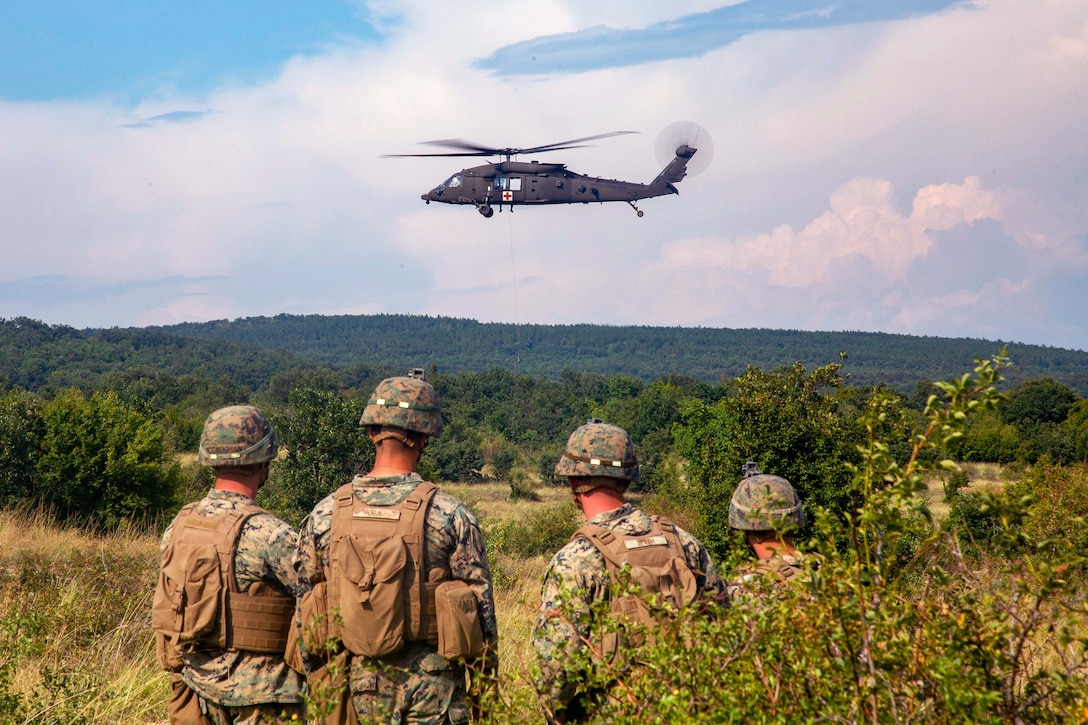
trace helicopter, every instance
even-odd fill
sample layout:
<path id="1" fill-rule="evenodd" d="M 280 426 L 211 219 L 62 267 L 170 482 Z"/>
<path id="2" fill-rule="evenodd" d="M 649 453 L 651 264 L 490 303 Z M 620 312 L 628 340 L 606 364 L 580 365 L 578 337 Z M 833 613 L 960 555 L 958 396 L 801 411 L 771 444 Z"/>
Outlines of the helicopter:
<path id="1" fill-rule="evenodd" d="M 676 185 L 688 174 L 688 164 L 700 149 L 685 140 L 669 147 L 672 157 L 654 180 L 647 184 L 594 177 L 573 172 L 561 163 L 512 160 L 515 156 L 584 147 L 583 143 L 637 132 L 615 131 L 549 144 L 524 148 L 484 146 L 458 139 L 450 139 L 422 142 L 426 145 L 460 150 L 456 152 L 409 154 L 387 154 L 385 158 L 501 156 L 501 161 L 463 169 L 420 196 L 427 203 L 472 204 L 484 218 L 492 218 L 496 206 L 501 210 L 505 204 L 512 213 L 514 205 L 533 205 L 620 202 L 628 203 L 641 219 L 645 213 L 634 204 L 639 200 L 679 193 Z M 685 124 L 683 128 L 673 130 L 690 136 L 692 124 Z"/>

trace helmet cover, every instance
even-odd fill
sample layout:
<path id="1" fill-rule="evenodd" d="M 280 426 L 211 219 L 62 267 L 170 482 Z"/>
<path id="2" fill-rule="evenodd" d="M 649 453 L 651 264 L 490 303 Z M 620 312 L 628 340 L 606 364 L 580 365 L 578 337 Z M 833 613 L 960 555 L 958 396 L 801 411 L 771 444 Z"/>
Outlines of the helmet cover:
<path id="1" fill-rule="evenodd" d="M 199 445 L 198 460 L 202 465 L 215 467 L 222 466 L 245 466 L 274 460 L 278 452 L 277 436 L 268 418 L 258 408 L 247 405 L 239 405 L 222 408 L 211 413 L 205 421 Z"/>
<path id="2" fill-rule="evenodd" d="M 597 477 L 617 482 L 609 487 L 621 492 L 625 491 L 630 483 L 640 481 L 640 471 L 633 443 L 625 429 L 593 419 L 574 431 L 569 438 L 563 453 L 553 472 L 556 477 L 569 477 L 574 476 Z M 610 485 L 602 480 L 597 485 Z"/>
<path id="3" fill-rule="evenodd" d="M 405 376 L 388 378 L 379 383 L 365 408 L 360 420 L 362 426 L 378 425 L 398 428 L 434 437 L 440 436 L 443 428 L 443 423 L 438 395 L 433 386 L 419 378 Z"/>
<path id="4" fill-rule="evenodd" d="M 799 527 L 804 526 L 806 519 L 800 500 L 789 481 L 779 476 L 761 473 L 757 473 L 746 477 L 739 483 L 732 496 L 729 507 L 728 516 L 730 527 L 743 530 L 766 531 L 783 528 L 787 525 Z"/>

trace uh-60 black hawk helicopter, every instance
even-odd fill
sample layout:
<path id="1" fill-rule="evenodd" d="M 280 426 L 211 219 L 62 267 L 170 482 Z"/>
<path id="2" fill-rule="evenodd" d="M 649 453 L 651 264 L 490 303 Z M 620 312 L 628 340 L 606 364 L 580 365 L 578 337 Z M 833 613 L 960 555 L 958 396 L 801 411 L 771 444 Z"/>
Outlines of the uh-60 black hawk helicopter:
<path id="1" fill-rule="evenodd" d="M 583 147 L 581 143 L 637 132 L 619 131 L 527 148 L 492 148 L 457 139 L 430 141 L 423 144 L 461 150 L 456 152 L 413 154 L 392 154 L 385 157 L 446 157 L 501 156 L 503 161 L 463 169 L 420 197 L 427 203 L 472 204 L 485 219 L 493 216 L 495 207 L 526 205 L 627 202 L 641 218 L 645 213 L 634 204 L 638 200 L 679 193 L 676 186 L 688 173 L 688 164 L 700 149 L 694 144 L 709 145 L 709 136 L 700 128 L 692 132 L 690 123 L 674 129 L 679 124 L 672 124 L 658 140 L 659 157 L 663 142 L 673 157 L 653 181 L 647 184 L 586 176 L 567 169 L 566 164 L 511 160 L 514 156 Z M 673 146 L 678 134 L 691 141 L 681 140 Z"/>

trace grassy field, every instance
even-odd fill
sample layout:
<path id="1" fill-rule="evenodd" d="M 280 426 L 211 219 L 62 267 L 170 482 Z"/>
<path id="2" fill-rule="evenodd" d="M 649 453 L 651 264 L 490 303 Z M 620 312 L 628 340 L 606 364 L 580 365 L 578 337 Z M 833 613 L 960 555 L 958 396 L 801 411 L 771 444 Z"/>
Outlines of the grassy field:
<path id="1" fill-rule="evenodd" d="M 0 723 L 112 723 L 165 723 L 166 677 L 157 667 L 148 613 L 159 560 L 157 532 L 133 530 L 102 537 L 59 527 L 41 513 L 0 512 Z M 529 642 L 539 600 L 540 580 L 551 554 L 566 541 L 580 519 L 564 488 L 540 487 L 535 492 L 538 500 L 511 500 L 508 485 L 488 484 L 443 485 L 443 489 L 465 502 L 479 519 L 487 541 L 495 586 L 500 633 L 500 674 L 509 711 L 526 724 L 543 722 L 530 685 L 534 655 Z M 982 464 L 965 465 L 971 490 L 992 489 L 1005 485 L 1001 467 Z M 941 477 L 929 482 L 930 506 L 939 519 L 948 514 Z"/>
<path id="2" fill-rule="evenodd" d="M 0 512 L 0 723 L 166 723 L 167 682 L 156 661 L 148 616 L 159 562 L 158 536 L 151 531 L 129 531 L 107 536 L 94 536 L 78 530 L 59 528 L 43 513 Z M 548 556 L 521 557 L 495 550 L 492 554 L 500 632 L 501 674 L 526 723 L 542 721 L 531 699 L 528 670 L 532 657 L 529 642 L 539 596 L 539 584 Z M 471 506 L 486 533 L 507 522 L 528 520 L 535 511 L 563 508 L 570 496 L 560 488 L 540 488 L 540 501 L 509 501 L 509 487 L 495 483 L 442 487 Z"/>
<path id="3" fill-rule="evenodd" d="M 987 491 L 994 492 L 1002 490 L 1005 484 L 1006 476 L 1003 468 L 1000 464 L 964 462 L 959 466 L 967 476 L 969 484 L 960 490 L 965 493 Z M 945 478 L 938 475 L 932 475 L 926 481 L 928 490 L 925 494 L 930 510 L 938 521 L 945 519 L 949 511 L 949 505 L 945 499 L 944 484 Z"/>

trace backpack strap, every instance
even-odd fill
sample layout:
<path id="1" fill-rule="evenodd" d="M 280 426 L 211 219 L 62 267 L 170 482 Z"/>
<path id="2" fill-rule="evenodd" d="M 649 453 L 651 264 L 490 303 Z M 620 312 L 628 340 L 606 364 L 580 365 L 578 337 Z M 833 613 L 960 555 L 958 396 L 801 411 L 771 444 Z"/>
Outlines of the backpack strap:
<path id="1" fill-rule="evenodd" d="M 399 519 L 397 533 L 407 545 L 411 561 L 412 571 L 404 577 L 411 582 L 405 598 L 407 631 L 405 639 L 409 641 L 427 641 L 430 637 L 430 623 L 435 622 L 433 597 L 428 596 L 424 586 L 425 576 L 425 527 L 427 510 L 438 488 L 433 483 L 424 481 L 417 486 L 399 506 L 404 515 Z"/>
<path id="2" fill-rule="evenodd" d="M 342 585 L 341 567 L 342 569 L 341 555 L 343 540 L 351 532 L 353 508 L 355 500 L 353 483 L 349 482 L 338 488 L 334 494 L 334 506 L 331 519 L 329 550 L 330 554 L 330 567 L 326 577 L 326 601 L 330 606 L 339 607 Z M 324 615 L 327 623 L 327 632 L 329 640 L 341 640 L 342 636 L 341 629 L 332 613 L 326 611 Z"/>

